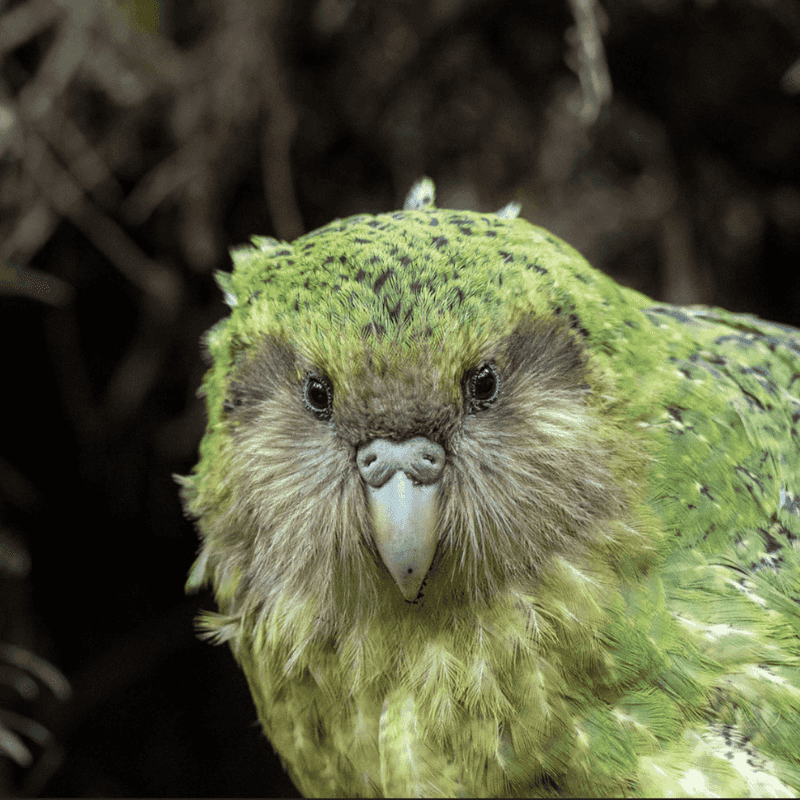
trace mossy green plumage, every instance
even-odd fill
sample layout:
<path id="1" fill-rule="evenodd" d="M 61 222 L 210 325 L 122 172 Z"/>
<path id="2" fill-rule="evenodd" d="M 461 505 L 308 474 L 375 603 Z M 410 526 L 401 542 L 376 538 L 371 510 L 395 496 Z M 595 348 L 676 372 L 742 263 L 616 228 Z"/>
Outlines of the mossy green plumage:
<path id="1" fill-rule="evenodd" d="M 247 676 L 261 723 L 299 789 L 307 795 L 792 796 L 800 784 L 800 331 L 723 310 L 658 304 L 592 269 L 576 251 L 546 231 L 504 214 L 435 209 L 423 196 L 431 186 L 421 183 L 403 212 L 338 220 L 289 244 L 263 238 L 233 252 L 234 272 L 220 279 L 232 312 L 205 339 L 212 362 L 204 382 L 209 420 L 195 474 L 182 480 L 185 507 L 197 520 L 203 544 L 188 585 L 213 584 L 221 613 L 205 615 L 204 626 L 217 641 L 228 641 Z M 418 597 L 403 597 L 378 551 L 359 453 L 371 441 L 431 443 L 445 455 L 436 487 L 436 550 Z M 491 377 L 476 390 L 473 375 L 483 364 Z"/>

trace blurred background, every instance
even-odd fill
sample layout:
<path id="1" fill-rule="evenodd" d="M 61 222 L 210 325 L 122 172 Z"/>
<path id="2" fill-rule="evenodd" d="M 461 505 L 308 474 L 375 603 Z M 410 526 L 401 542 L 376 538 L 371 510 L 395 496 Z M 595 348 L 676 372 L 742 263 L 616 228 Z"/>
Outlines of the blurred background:
<path id="1" fill-rule="evenodd" d="M 800 4 L 793 0 L 66 0 L 0 0 L 0 330 L 4 360 L 0 388 L 0 796 L 258 796 L 296 793 L 258 727 L 246 685 L 229 652 L 195 640 L 192 621 L 199 608 L 214 608 L 208 593 L 186 598 L 182 587 L 198 543 L 191 523 L 183 518 L 172 474 L 190 472 L 204 425 L 199 338 L 225 311 L 211 271 L 229 269 L 227 250 L 256 233 L 289 240 L 338 216 L 397 209 L 412 182 L 425 173 L 436 180 L 439 206 L 491 210 L 518 199 L 525 217 L 552 230 L 617 279 L 666 302 L 707 302 L 800 326 Z"/>

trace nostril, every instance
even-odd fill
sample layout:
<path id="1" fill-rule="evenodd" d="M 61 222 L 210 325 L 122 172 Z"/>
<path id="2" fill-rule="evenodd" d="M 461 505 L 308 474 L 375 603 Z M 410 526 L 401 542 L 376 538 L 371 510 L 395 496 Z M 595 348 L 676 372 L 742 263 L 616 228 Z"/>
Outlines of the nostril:
<path id="1" fill-rule="evenodd" d="M 402 471 L 415 486 L 432 484 L 439 479 L 446 458 L 442 448 L 424 437 L 415 437 L 409 440 L 398 442 L 377 438 L 359 447 L 356 456 L 356 465 L 364 481 L 373 488 L 381 487 L 398 471 Z"/>

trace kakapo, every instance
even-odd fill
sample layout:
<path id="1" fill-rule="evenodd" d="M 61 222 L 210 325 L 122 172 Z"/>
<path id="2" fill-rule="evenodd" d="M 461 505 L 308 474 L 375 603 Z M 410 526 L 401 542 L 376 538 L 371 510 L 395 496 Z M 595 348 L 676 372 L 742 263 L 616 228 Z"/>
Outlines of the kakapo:
<path id="1" fill-rule="evenodd" d="M 301 793 L 325 796 L 669 796 L 794 796 L 800 788 L 800 330 L 719 309 L 665 305 L 615 283 L 559 238 L 521 219 L 512 205 L 495 214 L 434 208 L 431 181 L 415 185 L 402 211 L 337 220 L 290 243 L 260 237 L 232 252 L 234 272 L 218 276 L 232 312 L 204 338 L 211 363 L 203 383 L 209 421 L 194 474 L 180 479 L 186 511 L 197 520 L 202 545 L 186 586 L 212 585 L 220 610 L 202 618 L 209 638 L 228 643 L 246 675 L 263 728 Z"/>

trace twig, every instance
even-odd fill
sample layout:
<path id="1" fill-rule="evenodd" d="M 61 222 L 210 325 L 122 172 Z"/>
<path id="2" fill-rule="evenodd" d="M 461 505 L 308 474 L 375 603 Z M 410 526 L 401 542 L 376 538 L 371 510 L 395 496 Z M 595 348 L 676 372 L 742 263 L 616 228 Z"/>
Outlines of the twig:
<path id="1" fill-rule="evenodd" d="M 612 94 L 612 85 L 605 56 L 597 15 L 598 10 L 602 13 L 597 0 L 568 0 L 576 25 L 567 31 L 567 38 L 572 47 L 567 59 L 569 65 L 578 75 L 582 91 L 582 98 L 580 107 L 576 109 L 578 117 L 589 126 L 596 121 L 603 106 L 610 101 Z"/>

